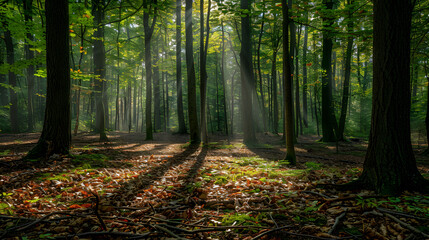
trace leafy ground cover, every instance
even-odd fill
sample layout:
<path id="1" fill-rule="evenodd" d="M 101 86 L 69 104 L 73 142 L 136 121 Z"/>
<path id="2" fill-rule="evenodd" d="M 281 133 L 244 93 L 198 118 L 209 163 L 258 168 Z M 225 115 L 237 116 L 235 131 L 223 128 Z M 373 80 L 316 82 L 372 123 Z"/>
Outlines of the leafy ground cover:
<path id="1" fill-rule="evenodd" d="M 342 192 L 327 188 L 317 188 L 317 184 L 339 184 L 348 182 L 358 177 L 360 173 L 366 146 L 364 141 L 356 141 L 332 145 L 317 142 L 315 136 L 301 137 L 297 146 L 298 166 L 291 168 L 282 160 L 286 151 L 281 144 L 281 136 L 260 135 L 262 144 L 247 147 L 238 140 L 215 139 L 208 146 L 186 144 L 187 136 L 155 134 L 156 142 L 143 142 L 144 135 L 115 133 L 110 136 L 110 143 L 98 143 L 96 135 L 84 134 L 75 137 L 74 146 L 69 156 L 55 156 L 42 166 L 27 164 L 17 161 L 37 141 L 37 134 L 5 135 L 0 138 L 0 239 L 169 239 L 174 238 L 185 239 L 429 239 L 429 196 L 408 192 L 396 197 L 377 196 L 368 191 Z M 427 177 L 429 172 L 429 162 L 427 157 L 418 154 L 420 171 Z"/>

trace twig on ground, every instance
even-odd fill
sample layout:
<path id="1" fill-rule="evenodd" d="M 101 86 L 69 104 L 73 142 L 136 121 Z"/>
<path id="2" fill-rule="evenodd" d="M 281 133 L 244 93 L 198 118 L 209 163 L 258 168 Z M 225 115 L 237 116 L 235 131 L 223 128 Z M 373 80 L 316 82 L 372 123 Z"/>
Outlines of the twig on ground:
<path id="1" fill-rule="evenodd" d="M 371 211 L 368 211 L 363 213 L 362 215 L 365 216 L 370 214 L 375 215 L 381 217 L 385 216 L 383 214 L 378 212 L 374 210 Z"/>
<path id="2" fill-rule="evenodd" d="M 270 233 L 282 230 L 283 229 L 291 227 L 290 225 L 285 225 L 287 226 L 277 227 L 277 228 L 266 231 L 258 235 L 251 239 L 252 240 L 256 240 Z"/>
<path id="3" fill-rule="evenodd" d="M 71 239 L 76 236 L 80 238 L 83 237 L 88 237 L 101 236 L 108 235 L 118 237 L 128 237 L 134 239 L 138 239 L 146 237 L 153 233 L 149 232 L 144 234 L 137 234 L 122 232 L 109 232 L 103 231 L 105 232 L 88 232 L 76 234 L 72 234 L 65 236 L 57 237 L 54 239 Z"/>
<path id="4" fill-rule="evenodd" d="M 427 239 L 429 239 L 429 234 L 427 234 L 406 223 L 399 219 L 388 213 L 384 213 L 384 215 L 388 217 L 402 226 L 413 232 L 415 234 L 419 236 L 421 236 Z"/>
<path id="5" fill-rule="evenodd" d="M 99 203 L 100 201 L 99 196 L 98 194 L 93 192 L 92 190 L 91 193 L 95 196 L 96 204 L 95 202 L 94 212 L 96 216 L 99 221 L 101 226 L 104 231 L 107 231 L 107 228 L 105 224 L 98 211 Z"/>
<path id="6" fill-rule="evenodd" d="M 334 199 L 333 197 L 320 193 L 306 190 L 305 191 L 301 191 L 301 193 L 305 193 L 319 196 L 324 198 L 325 199 Z"/>
<path id="7" fill-rule="evenodd" d="M 331 229 L 328 232 L 328 234 L 332 235 L 336 230 L 336 229 L 339 225 L 341 220 L 346 216 L 346 211 L 344 212 L 335 219 L 335 222 Z"/>
<path id="8" fill-rule="evenodd" d="M 425 217 L 422 217 L 414 215 L 408 213 L 404 213 L 388 209 L 384 208 L 377 207 L 377 210 L 383 213 L 388 213 L 394 215 L 405 217 L 418 219 L 421 220 L 429 220 L 429 218 Z"/>
<path id="9" fill-rule="evenodd" d="M 154 225 L 151 227 L 155 227 L 154 228 L 162 231 L 177 239 L 184 239 L 166 228 L 163 227 L 159 225 Z"/>

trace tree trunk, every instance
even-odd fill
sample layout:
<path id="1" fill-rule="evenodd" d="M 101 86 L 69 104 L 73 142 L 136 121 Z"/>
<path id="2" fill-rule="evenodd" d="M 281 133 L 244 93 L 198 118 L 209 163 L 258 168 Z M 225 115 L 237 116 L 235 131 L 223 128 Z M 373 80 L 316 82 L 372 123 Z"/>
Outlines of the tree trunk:
<path id="1" fill-rule="evenodd" d="M 45 118 L 42 133 L 37 144 L 27 155 L 25 159 L 48 158 L 54 154 L 68 154 L 71 142 L 70 103 L 70 78 L 69 55 L 69 20 L 68 1 L 64 0 L 48 0 L 45 2 L 46 16 L 46 52 L 47 74 L 47 88 Z"/>
<path id="2" fill-rule="evenodd" d="M 333 108 L 332 99 L 332 64 L 331 60 L 333 44 L 332 39 L 329 32 L 325 31 L 323 33 L 323 45 L 322 68 L 323 73 L 322 76 L 322 133 L 324 142 L 333 142 L 337 141 L 337 138 L 334 129 L 336 129 L 336 121 Z M 329 27 L 333 24 L 333 19 L 329 17 L 330 13 L 326 13 L 327 16 L 323 17 L 324 26 Z M 333 9 L 333 0 L 324 0 L 324 3 L 327 9 L 326 11 L 329 11 Z"/>
<path id="3" fill-rule="evenodd" d="M 94 19 L 94 23 L 96 27 L 96 31 L 94 33 L 94 38 L 95 38 L 93 42 L 94 46 L 93 52 L 94 70 L 94 74 L 97 76 L 94 82 L 96 106 L 95 129 L 100 135 L 99 141 L 108 141 L 107 136 L 105 132 L 105 115 L 106 115 L 105 111 L 104 98 L 106 86 L 106 82 L 105 78 L 106 74 L 105 63 L 106 56 L 105 58 L 104 37 L 104 27 L 103 23 L 104 19 L 104 0 L 93 0 L 94 9 L 93 11 Z"/>
<path id="4" fill-rule="evenodd" d="M 250 8 L 250 4 L 249 0 L 241 0 L 241 8 L 243 12 L 241 18 L 241 25 L 242 37 L 240 57 L 241 75 L 241 98 L 242 120 L 243 132 L 244 134 L 243 139 L 244 143 L 249 144 L 255 143 L 256 141 L 255 131 L 254 124 L 252 108 L 252 104 L 248 104 L 253 102 L 252 97 L 252 93 L 254 90 L 254 78 L 252 68 L 252 56 L 251 33 Z"/>
<path id="5" fill-rule="evenodd" d="M 201 125 L 201 136 L 203 144 L 208 144 L 207 123 L 206 117 L 207 87 L 207 77 L 206 60 L 207 56 L 208 44 L 210 29 L 209 25 L 210 13 L 211 2 L 212 1 L 208 0 L 207 21 L 207 26 L 206 41 L 204 44 L 204 0 L 201 0 L 200 5 L 200 104 L 201 112 L 200 110 L 201 117 L 200 115 Z"/>
<path id="6" fill-rule="evenodd" d="M 286 152 L 285 160 L 289 161 L 290 165 L 296 165 L 296 158 L 294 146 L 294 132 L 293 121 L 292 88 L 291 63 L 291 59 L 289 53 L 288 43 L 289 37 L 288 29 L 289 23 L 289 7 L 291 7 L 286 4 L 286 0 L 282 0 L 283 24 L 283 60 L 284 58 L 283 67 L 283 72 L 284 84 L 283 84 L 285 95 L 284 101 L 285 111 Z"/>
<path id="7" fill-rule="evenodd" d="M 410 131 L 410 39 L 412 5 L 411 0 L 396 1 L 384 0 L 376 0 L 374 4 L 374 34 L 373 47 L 374 51 L 373 84 L 373 97 L 370 138 L 367 153 L 365 159 L 363 173 L 356 183 L 361 184 L 360 186 L 374 190 L 380 194 L 397 195 L 406 190 L 428 190 L 428 181 L 423 178 L 416 167 L 416 162 L 411 144 Z"/>
<path id="8" fill-rule="evenodd" d="M 159 65 L 160 61 L 159 54 L 159 37 L 155 38 L 154 55 L 153 61 L 154 60 L 153 66 L 154 64 L 153 71 L 153 92 L 154 98 L 153 96 L 154 102 L 154 132 L 158 132 L 162 130 L 161 111 L 161 91 L 160 78 Z"/>
<path id="9" fill-rule="evenodd" d="M 152 111 L 152 68 L 151 45 L 151 41 L 156 21 L 156 14 L 154 14 L 153 20 L 151 26 L 149 26 L 149 10 L 154 6 L 149 6 L 149 0 L 144 0 L 143 2 L 145 11 L 144 12 L 143 20 L 144 24 L 145 42 L 145 56 L 146 78 L 146 92 L 145 111 L 146 133 L 146 140 L 153 140 L 153 134 L 152 117 L 151 119 Z M 158 0 L 153 0 L 153 3 L 156 4 Z M 156 9 L 152 12 L 155 13 Z"/>
<path id="10" fill-rule="evenodd" d="M 17 84 L 16 79 L 16 75 L 13 71 L 9 70 L 9 84 L 12 88 L 9 89 L 10 103 L 10 107 L 9 111 L 10 115 L 11 132 L 14 133 L 18 133 L 19 131 L 18 112 L 18 102 L 17 93 L 15 92 L 16 84 Z M 14 63 L 14 50 L 13 41 L 10 30 L 6 30 L 4 35 L 4 39 L 6 46 L 7 58 L 7 62 L 11 67 Z"/>
<path id="11" fill-rule="evenodd" d="M 274 50 L 273 54 L 271 74 L 272 84 L 272 90 L 271 94 L 273 99 L 273 132 L 274 134 L 278 134 L 279 130 L 278 131 L 279 117 L 278 101 L 277 92 L 277 71 L 276 66 L 277 54 L 277 50 Z"/>
<path id="12" fill-rule="evenodd" d="M 190 143 L 196 143 L 200 142 L 200 136 L 199 131 L 197 114 L 196 93 L 196 82 L 195 69 L 193 55 L 193 40 L 192 17 L 192 0 L 186 0 L 185 18 L 186 32 L 186 64 L 187 68 L 188 90 L 188 111 L 190 134 Z"/>
<path id="13" fill-rule="evenodd" d="M 350 86 L 351 61 L 352 61 L 353 39 L 352 33 L 353 29 L 353 22 L 351 19 L 352 15 L 352 11 L 353 10 L 349 9 L 349 19 L 347 26 L 349 35 L 347 45 L 345 64 L 343 91 L 342 101 L 341 116 L 340 114 L 339 127 L 338 138 L 340 139 L 344 139 L 344 133 L 347 110 L 349 98 Z M 348 4 L 350 7 L 352 3 L 353 5 L 353 0 L 348 0 Z"/>
<path id="14" fill-rule="evenodd" d="M 297 41 L 296 48 L 295 65 L 296 63 L 295 72 L 295 76 L 296 81 L 295 88 L 295 117 L 296 131 L 296 135 L 301 134 L 302 136 L 302 125 L 300 109 L 300 100 L 299 87 L 300 89 L 299 80 L 299 46 L 300 42 L 301 30 L 301 26 L 297 32 Z"/>
<path id="15" fill-rule="evenodd" d="M 307 26 L 305 26 L 304 29 L 304 34 L 303 53 L 302 65 L 303 67 L 303 75 L 302 92 L 303 110 L 302 119 L 306 128 L 308 127 L 308 116 L 307 93 L 308 89 L 307 82 L 307 51 L 308 37 L 308 33 Z M 311 102 L 310 105 L 311 107 Z"/>
<path id="16" fill-rule="evenodd" d="M 186 127 L 183 106 L 182 82 L 182 70 L 181 57 L 182 59 L 181 52 L 181 28 L 182 30 L 181 23 L 181 0 L 176 0 L 176 78 L 177 98 L 177 102 L 178 120 L 179 126 L 178 133 L 182 134 L 187 132 Z"/>
<path id="17" fill-rule="evenodd" d="M 225 41 L 226 41 L 224 33 L 224 24 L 222 19 L 221 21 L 222 37 L 222 41 L 221 48 L 222 46 L 221 52 L 222 50 L 221 69 L 221 75 L 223 87 L 223 99 L 224 115 L 225 133 L 227 136 L 229 142 L 228 118 L 227 115 L 227 99 L 226 97 L 227 93 L 226 88 L 225 69 Z"/>
<path id="18" fill-rule="evenodd" d="M 34 128 L 34 120 L 33 113 L 34 109 L 33 105 L 34 85 L 34 76 L 35 70 L 34 65 L 30 64 L 27 68 L 27 104 L 28 120 L 27 131 L 32 132 Z M 32 29 L 26 29 L 26 38 L 27 36 L 25 47 L 25 54 L 26 60 L 30 60 L 34 58 L 34 52 L 31 50 L 32 46 L 28 41 L 35 41 L 32 33 Z M 32 0 L 26 0 L 23 2 L 24 6 L 24 11 L 25 21 L 28 27 L 32 22 Z"/>
<path id="19" fill-rule="evenodd" d="M 0 74 L 0 107 L 2 106 L 9 105 L 8 94 L 7 88 L 2 86 L 2 84 L 6 84 L 6 75 L 1 73 Z M 2 43 L 4 41 L 0 41 L 0 65 L 4 65 L 5 49 Z"/>

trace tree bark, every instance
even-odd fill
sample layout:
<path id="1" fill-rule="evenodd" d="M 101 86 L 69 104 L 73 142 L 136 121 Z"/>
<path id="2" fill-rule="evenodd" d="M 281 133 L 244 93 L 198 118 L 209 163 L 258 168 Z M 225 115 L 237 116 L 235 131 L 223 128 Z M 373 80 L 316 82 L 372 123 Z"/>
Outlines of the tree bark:
<path id="1" fill-rule="evenodd" d="M 9 114 L 10 112 L 10 120 L 11 132 L 14 133 L 18 133 L 19 131 L 18 112 L 18 102 L 17 93 L 15 92 L 16 84 L 17 84 L 16 79 L 16 75 L 13 71 L 9 70 L 8 78 L 9 82 L 9 84 L 12 88 L 9 89 L 10 103 Z M 14 54 L 14 50 L 13 41 L 10 30 L 6 30 L 4 35 L 4 39 L 6 47 L 7 59 L 7 63 L 11 66 L 13 65 L 15 61 Z"/>
<path id="2" fill-rule="evenodd" d="M 106 141 L 108 140 L 107 136 L 105 132 L 106 118 L 106 113 L 105 109 L 104 98 L 106 86 L 106 81 L 105 79 L 106 75 L 105 62 L 104 33 L 104 27 L 103 23 L 104 19 L 104 0 L 93 0 L 93 7 L 94 23 L 96 27 L 96 31 L 94 33 L 94 38 L 95 38 L 93 42 L 94 46 L 93 53 L 94 69 L 94 73 L 97 77 L 94 81 L 95 96 L 96 104 L 96 109 L 95 130 L 100 134 L 99 141 Z"/>
<path id="3" fill-rule="evenodd" d="M 32 64 L 27 67 L 27 74 L 26 72 L 27 78 L 27 119 L 28 117 L 27 126 L 27 131 L 31 133 L 34 129 L 34 116 L 33 118 L 34 104 L 33 98 L 34 94 L 34 78 L 35 68 Z M 26 0 L 23 2 L 24 8 L 24 15 L 27 29 L 26 30 L 26 38 L 27 36 L 25 47 L 25 54 L 26 60 L 30 60 L 34 58 L 34 52 L 31 50 L 32 46 L 31 42 L 35 40 L 32 33 L 32 29 L 29 28 L 32 23 L 32 0 Z"/>
<path id="4" fill-rule="evenodd" d="M 308 125 L 308 113 L 307 94 L 308 89 L 307 82 L 307 51 L 308 37 L 308 33 L 307 26 L 305 26 L 304 29 L 304 34 L 303 53 L 302 65 L 303 67 L 303 77 L 302 92 L 303 110 L 302 108 L 303 114 L 302 114 L 304 125 L 307 129 Z M 310 105 L 311 107 L 311 102 Z"/>
<path id="5" fill-rule="evenodd" d="M 254 78 L 252 68 L 252 50 L 251 39 L 250 4 L 249 0 L 241 0 L 241 11 L 242 9 L 241 24 L 242 37 L 241 46 L 240 56 L 241 76 L 241 85 L 242 83 L 241 92 L 242 126 L 243 126 L 243 140 L 245 144 L 251 144 L 256 142 L 255 130 L 254 125 L 252 106 L 253 101 L 252 98 L 252 93 L 254 90 Z"/>
<path id="6" fill-rule="evenodd" d="M 331 61 L 333 44 L 332 39 L 329 32 L 325 29 L 323 33 L 323 45 L 322 68 L 323 73 L 322 76 L 322 133 L 324 142 L 333 142 L 337 141 L 336 132 L 335 134 L 336 125 L 337 125 L 334 113 L 332 101 L 332 63 Z M 332 17 L 325 15 L 323 18 L 324 26 L 329 27 L 334 23 Z M 324 3 L 328 11 L 333 10 L 333 0 L 324 0 Z M 327 11 L 326 15 L 330 15 Z"/>
<path id="7" fill-rule="evenodd" d="M 45 2 L 46 16 L 46 53 L 47 75 L 47 88 L 45 118 L 42 133 L 37 144 L 28 154 L 25 159 L 49 158 L 52 154 L 68 154 L 71 142 L 70 103 L 70 78 L 69 55 L 69 21 L 68 0 L 48 0 Z"/>
<path id="8" fill-rule="evenodd" d="M 185 18 L 186 28 L 185 27 L 186 35 L 186 62 L 187 68 L 188 90 L 188 111 L 190 134 L 190 143 L 196 143 L 200 142 L 200 136 L 199 131 L 197 114 L 196 97 L 196 82 L 195 69 L 193 55 L 193 45 L 192 12 L 192 0 L 186 0 Z"/>
<path id="9" fill-rule="evenodd" d="M 178 120 L 179 126 L 178 133 L 182 134 L 187 132 L 186 127 L 183 106 L 182 81 L 182 69 L 181 58 L 182 60 L 181 51 L 181 42 L 182 42 L 181 38 L 182 34 L 181 33 L 182 29 L 181 22 L 181 0 L 176 0 L 176 77 L 177 99 L 177 104 Z"/>
<path id="10" fill-rule="evenodd" d="M 296 158 L 294 146 L 294 138 L 293 115 L 292 92 L 292 88 L 291 63 L 289 52 L 288 44 L 289 38 L 288 28 L 289 24 L 289 7 L 286 3 L 286 0 L 282 0 L 283 24 L 283 55 L 284 53 L 283 70 L 284 74 L 283 75 L 284 84 L 283 84 L 285 95 L 284 101 L 285 111 L 286 152 L 285 160 L 289 161 L 290 165 L 296 165 Z"/>
<path id="11" fill-rule="evenodd" d="M 374 51 L 373 84 L 373 97 L 371 123 L 370 138 L 362 175 L 355 183 L 362 184 L 359 186 L 375 190 L 378 194 L 397 195 L 406 190 L 428 190 L 428 181 L 423 178 L 417 168 L 410 137 L 410 107 L 411 103 L 410 94 L 410 37 L 412 5 L 411 0 L 396 1 L 384 0 L 375 0 L 374 5 L 374 34 L 373 47 Z"/>
<path id="12" fill-rule="evenodd" d="M 350 86 L 350 81 L 351 65 L 353 45 L 353 38 L 352 33 L 354 25 L 352 19 L 351 21 L 352 14 L 352 10 L 350 7 L 348 16 L 349 16 L 349 20 L 347 26 L 349 35 L 347 45 L 345 64 L 344 78 L 343 91 L 342 101 L 342 105 L 339 123 L 339 129 L 338 136 L 340 139 L 344 139 L 344 133 L 347 110 L 349 98 Z M 348 5 L 351 6 L 352 3 L 353 5 L 353 0 L 348 0 Z"/>

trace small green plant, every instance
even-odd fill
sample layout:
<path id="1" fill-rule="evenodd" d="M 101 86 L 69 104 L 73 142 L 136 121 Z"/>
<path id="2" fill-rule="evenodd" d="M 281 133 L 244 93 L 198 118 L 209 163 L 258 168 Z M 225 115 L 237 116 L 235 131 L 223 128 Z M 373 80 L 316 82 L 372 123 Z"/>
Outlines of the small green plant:
<path id="1" fill-rule="evenodd" d="M 258 215 L 246 214 L 235 213 L 228 215 L 224 216 L 221 222 L 225 225 L 230 226 L 230 225 L 245 226 L 261 226 L 261 225 L 260 221 L 267 216 L 263 213 L 257 214 Z"/>
<path id="2" fill-rule="evenodd" d="M 103 154 L 83 154 L 79 155 L 72 155 L 73 158 L 72 158 L 71 162 L 73 165 L 85 167 L 83 168 L 87 169 L 98 168 L 107 166 L 108 158 L 108 157 Z"/>
<path id="3" fill-rule="evenodd" d="M 10 150 L 6 150 L 2 152 L 0 152 L 0 156 L 4 156 L 9 154 L 10 152 Z"/>
<path id="4" fill-rule="evenodd" d="M 321 170 L 322 168 L 322 164 L 320 163 L 309 161 L 311 162 L 306 162 L 305 165 L 306 165 L 308 169 L 313 170 Z"/>

